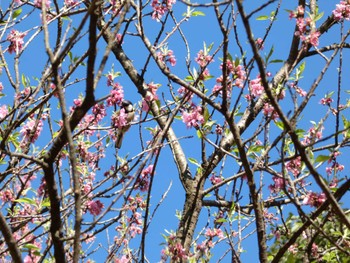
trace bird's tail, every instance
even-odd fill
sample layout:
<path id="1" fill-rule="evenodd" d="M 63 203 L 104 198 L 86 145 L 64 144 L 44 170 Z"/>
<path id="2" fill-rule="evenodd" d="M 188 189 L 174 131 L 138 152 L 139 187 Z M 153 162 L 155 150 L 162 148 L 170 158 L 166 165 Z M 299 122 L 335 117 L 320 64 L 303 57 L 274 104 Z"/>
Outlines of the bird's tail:
<path id="1" fill-rule="evenodd" d="M 121 147 L 122 143 L 124 135 L 124 134 L 123 132 L 119 132 L 116 140 L 116 146 L 119 150 Z"/>

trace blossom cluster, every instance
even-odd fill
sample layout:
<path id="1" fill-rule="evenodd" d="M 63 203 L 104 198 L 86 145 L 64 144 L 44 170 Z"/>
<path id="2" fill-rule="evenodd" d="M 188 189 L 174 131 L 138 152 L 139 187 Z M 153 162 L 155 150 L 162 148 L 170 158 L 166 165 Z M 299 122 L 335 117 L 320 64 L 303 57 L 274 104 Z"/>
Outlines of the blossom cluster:
<path id="1" fill-rule="evenodd" d="M 250 85 L 249 86 L 251 95 L 255 98 L 257 98 L 261 96 L 264 91 L 264 88 L 261 82 L 261 78 L 259 75 L 257 78 L 250 81 Z"/>
<path id="2" fill-rule="evenodd" d="M 232 89 L 234 86 L 239 88 L 243 88 L 244 84 L 245 79 L 246 81 L 246 72 L 243 66 L 238 64 L 239 65 L 235 65 L 232 61 L 228 59 L 226 62 L 226 68 L 228 72 L 232 76 L 228 76 L 226 80 L 227 94 L 229 96 L 231 95 Z M 222 93 L 222 88 L 223 88 L 222 84 L 223 80 L 223 74 L 216 79 L 216 83 L 217 83 L 213 88 L 213 94 Z M 223 69 L 223 64 L 221 64 L 219 68 Z"/>
<path id="3" fill-rule="evenodd" d="M 77 6 L 79 2 L 78 0 L 64 0 L 66 7 L 69 7 L 67 8 Z"/>
<path id="4" fill-rule="evenodd" d="M 201 68 L 205 68 L 208 64 L 213 62 L 213 57 L 210 55 L 206 53 L 208 52 L 201 50 L 197 53 L 197 58 L 196 56 L 195 60 Z"/>
<path id="5" fill-rule="evenodd" d="M 312 207 L 319 207 L 326 199 L 326 195 L 323 193 L 321 193 L 309 192 L 304 199 L 303 202 L 304 205 L 308 205 Z"/>
<path id="6" fill-rule="evenodd" d="M 159 22 L 163 15 L 167 12 L 171 10 L 173 6 L 176 2 L 176 0 L 167 0 L 163 1 L 157 0 L 152 0 L 151 5 L 153 10 L 152 17 L 154 19 Z"/>
<path id="7" fill-rule="evenodd" d="M 127 125 L 128 125 L 127 117 L 127 113 L 126 113 L 124 108 L 123 108 L 118 111 L 119 112 L 114 112 L 112 116 L 112 126 L 117 129 L 121 129 Z"/>
<path id="8" fill-rule="evenodd" d="M 319 36 L 321 35 L 319 31 L 312 29 L 311 28 L 312 20 L 310 17 L 304 18 L 304 15 L 305 11 L 303 6 L 298 6 L 297 11 L 294 11 L 290 12 L 289 18 L 296 18 L 296 24 L 299 30 L 295 32 L 295 35 L 300 37 L 301 40 L 305 43 L 310 44 L 314 46 L 318 46 L 319 44 Z"/>
<path id="9" fill-rule="evenodd" d="M 97 103 L 99 104 L 95 104 L 92 109 L 92 114 L 86 114 L 83 118 L 78 125 L 81 130 L 82 130 L 84 135 L 88 136 L 92 136 L 94 134 L 94 130 L 89 128 L 92 125 L 96 125 L 107 115 L 104 103 Z"/>
<path id="10" fill-rule="evenodd" d="M 108 78 L 107 85 L 110 86 L 112 86 L 112 91 L 111 89 L 110 96 L 106 99 L 107 106 L 111 106 L 118 105 L 120 106 L 123 100 L 124 96 L 124 91 L 122 86 L 118 83 L 114 83 L 113 80 L 113 78 L 109 73 Z"/>
<path id="11" fill-rule="evenodd" d="M 38 138 L 43 128 L 43 122 L 41 119 L 37 120 L 32 118 L 29 118 L 29 119 L 22 127 L 20 131 L 24 139 L 24 143 L 29 142 L 34 143 Z"/>
<path id="12" fill-rule="evenodd" d="M 191 101 L 194 95 L 193 92 L 192 92 L 188 90 L 184 87 L 180 87 L 177 91 L 180 96 L 185 97 L 185 101 Z"/>
<path id="13" fill-rule="evenodd" d="M 18 54 L 23 48 L 24 40 L 23 40 L 27 33 L 25 32 L 20 32 L 16 30 L 12 29 L 7 37 L 7 39 L 10 43 L 8 50 L 10 54 L 14 53 Z"/>
<path id="14" fill-rule="evenodd" d="M 149 104 L 147 104 L 153 101 L 159 99 L 157 93 L 158 88 L 162 85 L 152 82 L 148 84 L 147 83 L 148 90 L 147 88 L 146 97 L 145 95 L 142 101 L 142 110 L 146 112 L 150 111 L 149 110 Z"/>
<path id="15" fill-rule="evenodd" d="M 316 141 L 322 138 L 322 132 L 324 128 L 323 126 L 314 126 L 309 129 L 307 134 L 304 136 L 304 140 L 302 142 L 303 145 L 307 145 Z"/>
<path id="16" fill-rule="evenodd" d="M 287 171 L 292 173 L 295 177 L 298 177 L 301 171 L 302 164 L 300 155 L 299 156 L 295 158 L 286 163 L 285 168 L 286 166 Z"/>
<path id="17" fill-rule="evenodd" d="M 350 20 L 350 6 L 349 2 L 345 1 L 340 1 L 340 3 L 336 5 L 336 9 L 332 12 L 334 16 L 335 20 L 339 21 L 343 19 L 348 20 Z"/>
<path id="18" fill-rule="evenodd" d="M 0 121 L 1 121 L 6 117 L 8 113 L 8 109 L 7 105 L 2 105 L 0 108 Z"/>
<path id="19" fill-rule="evenodd" d="M 159 50 L 157 53 L 157 56 L 158 60 L 164 64 L 166 64 L 166 62 L 169 62 L 171 66 L 175 66 L 176 64 L 176 58 L 174 54 L 173 50 L 170 50 L 166 48 L 162 48 L 160 52 Z"/>
<path id="20" fill-rule="evenodd" d="M 43 4 L 46 8 L 47 9 L 51 8 L 50 7 L 51 1 L 49 0 L 34 0 L 34 5 L 39 8 L 42 8 Z"/>
<path id="21" fill-rule="evenodd" d="M 293 88 L 296 92 L 298 94 L 302 97 L 305 97 L 307 94 L 307 92 L 298 86 L 297 86 L 296 82 L 292 82 L 288 84 L 289 86 L 289 87 Z"/>
<path id="22" fill-rule="evenodd" d="M 285 184 L 285 179 L 279 176 L 275 176 L 272 178 L 274 182 L 275 183 L 268 186 L 270 187 L 268 187 L 272 194 L 277 194 L 282 190 L 285 188 L 286 182 Z"/>
<path id="23" fill-rule="evenodd" d="M 141 193 L 142 192 L 148 191 L 149 187 L 149 181 L 150 177 L 153 173 L 153 169 L 154 169 L 153 165 L 149 165 L 148 167 L 143 170 L 142 171 L 140 175 L 137 179 L 135 185 L 135 189 L 140 189 Z"/>
<path id="24" fill-rule="evenodd" d="M 268 117 L 269 117 L 273 120 L 275 120 L 279 118 L 279 117 L 278 113 L 277 113 L 272 105 L 268 103 L 265 103 L 263 109 L 263 114 Z"/>
<path id="25" fill-rule="evenodd" d="M 184 123 L 186 124 L 187 128 L 196 127 L 198 127 L 199 124 L 203 124 L 204 122 L 204 118 L 202 114 L 202 107 L 200 106 L 191 105 L 193 106 L 188 110 L 183 110 L 182 113 L 182 118 Z"/>
<path id="26" fill-rule="evenodd" d="M 337 175 L 337 173 L 343 171 L 345 167 L 342 163 L 341 165 L 337 160 L 337 157 L 341 154 L 339 151 L 335 151 L 331 153 L 330 158 L 327 163 L 332 165 L 326 167 L 326 172 L 328 176 L 334 175 L 333 179 L 330 184 L 330 187 L 336 187 L 338 182 Z"/>
<path id="27" fill-rule="evenodd" d="M 187 261 L 188 257 L 188 256 L 185 250 L 181 244 L 176 238 L 176 234 L 172 233 L 167 237 L 166 236 L 167 244 L 166 248 L 161 251 L 161 261 L 159 262 L 167 262 L 168 257 L 170 257 L 173 262 L 182 262 Z"/>
<path id="28" fill-rule="evenodd" d="M 95 216 L 99 215 L 102 211 L 103 207 L 104 209 L 104 204 L 99 200 L 91 200 L 87 202 L 87 209 L 91 214 Z"/>
<path id="29" fill-rule="evenodd" d="M 141 196 L 137 195 L 136 197 L 130 196 L 128 197 L 127 202 L 123 208 L 124 213 L 123 213 L 121 218 L 120 223 L 116 228 L 117 234 L 114 238 L 115 243 L 119 247 L 124 246 L 125 249 L 122 251 L 128 251 L 129 241 L 133 238 L 142 233 L 142 229 L 143 223 L 141 211 L 146 208 L 146 203 Z M 130 262 L 128 253 L 126 255 L 122 255 L 114 262 Z"/>

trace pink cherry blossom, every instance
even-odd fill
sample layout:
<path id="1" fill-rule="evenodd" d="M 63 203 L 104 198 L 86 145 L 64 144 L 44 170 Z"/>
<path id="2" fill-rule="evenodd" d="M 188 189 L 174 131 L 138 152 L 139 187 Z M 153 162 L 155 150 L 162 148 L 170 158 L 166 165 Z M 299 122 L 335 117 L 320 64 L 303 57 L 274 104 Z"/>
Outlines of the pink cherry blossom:
<path id="1" fill-rule="evenodd" d="M 205 231 L 205 236 L 209 238 L 218 237 L 219 239 L 224 238 L 224 235 L 222 230 L 217 228 L 212 228 L 214 229 L 207 228 L 206 233 Z"/>
<path id="2" fill-rule="evenodd" d="M 15 200 L 15 197 L 13 193 L 10 189 L 7 189 L 3 191 L 0 191 L 0 200 L 2 200 L 4 202 L 11 202 Z"/>
<path id="3" fill-rule="evenodd" d="M 34 0 L 34 5 L 39 8 L 42 8 L 42 5 L 46 6 L 47 9 L 51 8 L 50 7 L 51 1 L 49 0 Z"/>
<path id="4" fill-rule="evenodd" d="M 78 98 L 80 99 L 74 99 L 73 102 L 76 107 L 78 107 L 82 105 L 82 99 Z"/>
<path id="5" fill-rule="evenodd" d="M 118 83 L 111 83 L 111 84 L 113 88 L 110 93 L 110 96 L 107 98 L 106 103 L 107 101 L 107 106 L 121 105 L 122 102 L 124 98 L 124 91 L 122 86 Z"/>
<path id="6" fill-rule="evenodd" d="M 336 9 L 332 12 L 334 16 L 335 20 L 339 21 L 343 19 L 350 20 L 350 4 L 346 1 L 340 1 L 340 3 L 336 5 Z"/>
<path id="7" fill-rule="evenodd" d="M 181 244 L 182 243 L 177 242 L 173 245 L 169 245 L 169 251 L 172 256 L 172 260 L 174 260 L 174 262 L 182 262 L 182 261 L 187 259 L 188 257 L 185 250 Z"/>
<path id="8" fill-rule="evenodd" d="M 271 104 L 267 103 L 265 103 L 263 109 L 263 111 L 264 115 L 272 118 L 272 120 L 275 120 L 279 118 L 279 117 L 278 113 L 274 110 L 274 108 Z"/>
<path id="9" fill-rule="evenodd" d="M 147 94 L 146 92 L 145 100 L 149 102 L 154 101 L 152 100 L 157 100 L 159 99 L 157 93 L 156 93 L 160 86 L 162 85 L 158 84 L 155 84 L 154 82 L 150 82 L 152 83 L 147 84 L 148 90 Z"/>
<path id="10" fill-rule="evenodd" d="M 257 46 L 259 50 L 263 50 L 264 49 L 264 45 L 263 40 L 262 38 L 259 38 L 255 40 L 256 46 Z"/>
<path id="11" fill-rule="evenodd" d="M 320 193 L 320 194 L 313 192 L 309 192 L 304 199 L 303 202 L 304 205 L 308 205 L 312 207 L 319 207 L 326 199 L 326 197 L 324 193 Z"/>
<path id="12" fill-rule="evenodd" d="M 286 163 L 285 168 L 286 166 L 287 171 L 291 172 L 294 176 L 298 176 L 300 174 L 301 168 L 301 157 L 299 156 L 294 159 L 293 159 Z"/>
<path id="13" fill-rule="evenodd" d="M 148 167 L 143 170 L 142 170 L 141 174 L 145 175 L 146 176 L 151 175 L 153 172 L 154 168 L 153 164 L 150 164 Z"/>
<path id="14" fill-rule="evenodd" d="M 38 138 L 43 128 L 43 124 L 42 120 L 29 119 L 22 127 L 20 131 L 20 132 L 26 141 L 35 142 Z"/>
<path id="15" fill-rule="evenodd" d="M 163 15 L 167 12 L 172 9 L 172 7 L 176 2 L 176 0 L 167 0 L 163 1 L 157 0 L 152 0 L 151 5 L 153 10 L 152 17 L 154 19 L 158 21 L 159 22 Z"/>
<path id="16" fill-rule="evenodd" d="M 211 183 L 214 185 L 218 184 L 218 183 L 222 182 L 222 178 L 221 177 L 216 175 L 217 174 L 212 174 L 212 176 L 210 178 Z"/>
<path id="17" fill-rule="evenodd" d="M 270 189 L 271 193 L 276 194 L 280 192 L 280 191 L 284 189 L 285 185 L 285 179 L 280 177 L 275 176 L 272 178 L 274 182 L 274 184 L 269 186 L 269 191 Z"/>
<path id="18" fill-rule="evenodd" d="M 24 42 L 23 38 L 25 37 L 27 33 L 20 32 L 16 30 L 12 29 L 10 33 L 7 37 L 7 40 L 10 41 L 10 45 L 8 48 L 9 53 L 11 54 L 15 52 L 17 54 L 22 50 Z"/>
<path id="19" fill-rule="evenodd" d="M 0 121 L 4 119 L 7 115 L 8 113 L 8 109 L 7 105 L 2 105 L 0 108 Z"/>
<path id="20" fill-rule="evenodd" d="M 73 7 L 77 5 L 78 5 L 79 1 L 77 0 L 64 0 L 66 7 L 69 7 L 67 8 L 72 7 Z"/>
<path id="21" fill-rule="evenodd" d="M 105 110 L 105 105 L 102 103 L 98 103 L 100 104 L 95 104 L 93 107 L 92 111 L 94 115 L 95 119 L 94 120 L 94 124 L 96 124 L 102 120 L 106 115 L 107 117 L 106 108 Z"/>
<path id="22" fill-rule="evenodd" d="M 175 66 L 176 64 L 176 58 L 173 51 L 166 48 L 165 48 L 158 52 L 157 53 L 157 57 L 159 61 L 165 64 L 167 62 L 169 62 L 171 66 Z"/>
<path id="23" fill-rule="evenodd" d="M 95 201 L 93 200 L 87 202 L 87 208 L 90 213 L 95 216 L 99 215 L 104 207 L 104 205 L 98 200 Z"/>
<path id="24" fill-rule="evenodd" d="M 329 97 L 330 98 L 322 98 L 319 103 L 322 105 L 328 105 L 329 106 L 333 101 L 333 99 Z"/>
<path id="25" fill-rule="evenodd" d="M 204 118 L 202 114 L 202 108 L 199 106 L 193 106 L 190 111 L 183 110 L 182 113 L 182 118 L 184 123 L 186 124 L 187 128 L 196 127 L 198 127 L 199 124 L 203 124 L 204 122 Z"/>
<path id="26" fill-rule="evenodd" d="M 319 36 L 321 35 L 320 32 L 316 31 L 315 31 L 313 32 L 312 32 L 308 35 L 302 35 L 301 34 L 300 39 L 306 43 L 309 43 L 314 46 L 318 46 L 319 44 Z"/>
<path id="27" fill-rule="evenodd" d="M 271 223 L 274 221 L 277 221 L 278 220 L 278 216 L 277 218 L 273 213 L 269 213 L 267 209 L 264 209 L 264 215 L 263 213 L 266 222 Z"/>
<path id="28" fill-rule="evenodd" d="M 184 87 L 180 87 L 177 91 L 182 97 L 184 96 L 186 97 L 186 101 L 191 101 L 194 95 L 193 93 L 188 90 Z"/>
<path id="29" fill-rule="evenodd" d="M 261 83 L 261 79 L 262 78 L 258 77 L 257 78 L 250 81 L 250 91 L 252 95 L 256 98 L 261 96 L 264 91 L 264 88 Z"/>
<path id="30" fill-rule="evenodd" d="M 344 170 L 345 166 L 341 164 L 337 163 L 339 162 L 334 161 L 332 165 L 333 166 L 327 166 L 326 168 L 326 172 L 328 175 L 329 176 L 334 172 L 338 172 L 338 171 L 340 172 Z"/>
<path id="31" fill-rule="evenodd" d="M 124 255 L 120 258 L 116 258 L 114 259 L 114 263 L 130 263 L 130 259 L 126 256 Z"/>
<path id="32" fill-rule="evenodd" d="M 199 65 L 202 68 L 206 67 L 209 63 L 213 62 L 212 56 L 207 54 L 202 50 L 200 50 L 197 54 L 197 58 L 196 56 L 195 60 Z"/>
<path id="33" fill-rule="evenodd" d="M 293 88 L 296 92 L 297 93 L 302 97 L 305 97 L 307 94 L 307 92 L 303 90 L 303 89 L 298 86 L 297 86 L 295 82 L 291 82 L 293 83 L 288 83 L 289 87 Z"/>
<path id="34" fill-rule="evenodd" d="M 288 251 L 294 255 L 298 253 L 298 248 L 297 244 L 295 244 L 291 245 L 288 249 Z"/>
<path id="35" fill-rule="evenodd" d="M 126 113 L 124 108 L 123 108 L 118 112 L 114 112 L 112 116 L 112 123 L 113 127 L 120 129 L 124 127 L 128 124 L 127 117 L 127 113 Z"/>
<path id="36" fill-rule="evenodd" d="M 149 182 L 151 174 L 152 175 L 154 168 L 155 167 L 151 164 L 141 172 L 140 176 L 138 177 L 136 181 L 135 188 L 138 188 L 142 192 L 148 191 L 149 187 Z"/>
<path id="37" fill-rule="evenodd" d="M 216 83 L 217 83 L 213 88 L 212 93 L 215 95 L 222 94 L 222 87 L 223 77 L 222 75 L 216 79 Z M 228 77 L 226 80 L 226 88 L 227 96 L 229 97 L 231 96 L 232 88 L 232 82 L 230 78 Z"/>

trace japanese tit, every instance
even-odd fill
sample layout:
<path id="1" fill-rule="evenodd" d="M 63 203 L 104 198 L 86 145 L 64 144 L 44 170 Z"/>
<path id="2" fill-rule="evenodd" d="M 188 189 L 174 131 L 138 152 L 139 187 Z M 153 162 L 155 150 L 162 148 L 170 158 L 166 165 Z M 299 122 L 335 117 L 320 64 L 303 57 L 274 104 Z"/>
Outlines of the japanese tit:
<path id="1" fill-rule="evenodd" d="M 134 120 L 135 112 L 133 106 L 131 102 L 127 100 L 123 100 L 122 102 L 121 109 L 125 109 L 124 110 L 127 115 L 126 118 L 127 124 L 120 129 L 119 128 L 116 140 L 116 146 L 119 150 L 121 147 L 124 135 L 129 129 L 131 125 L 130 123 Z"/>

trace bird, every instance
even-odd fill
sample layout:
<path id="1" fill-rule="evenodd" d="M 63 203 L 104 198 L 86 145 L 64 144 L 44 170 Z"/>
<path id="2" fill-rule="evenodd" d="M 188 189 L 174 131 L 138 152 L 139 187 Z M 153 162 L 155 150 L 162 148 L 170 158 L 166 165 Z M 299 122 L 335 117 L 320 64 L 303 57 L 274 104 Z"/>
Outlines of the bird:
<path id="1" fill-rule="evenodd" d="M 119 150 L 121 147 L 124 135 L 129 129 L 131 125 L 131 122 L 134 120 L 135 112 L 133 105 L 129 100 L 123 100 L 121 104 L 121 109 L 125 109 L 124 110 L 127 115 L 126 118 L 127 124 L 120 129 L 118 131 L 116 139 L 116 146 Z"/>

